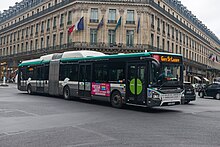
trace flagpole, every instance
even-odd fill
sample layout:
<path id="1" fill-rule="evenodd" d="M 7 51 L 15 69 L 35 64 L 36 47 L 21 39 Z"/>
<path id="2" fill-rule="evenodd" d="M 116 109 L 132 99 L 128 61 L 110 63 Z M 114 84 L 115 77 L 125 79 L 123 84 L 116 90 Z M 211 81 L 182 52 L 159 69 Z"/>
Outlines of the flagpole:
<path id="1" fill-rule="evenodd" d="M 105 27 L 100 28 L 102 29 L 101 32 L 101 43 L 105 42 L 103 40 L 103 28 Z"/>
<path id="2" fill-rule="evenodd" d="M 122 29 L 123 26 L 122 19 L 121 17 L 121 21 L 120 32 L 119 30 L 120 33 L 119 42 L 121 45 L 121 39 L 123 39 L 122 36 L 123 38 L 122 32 L 123 34 Z"/>

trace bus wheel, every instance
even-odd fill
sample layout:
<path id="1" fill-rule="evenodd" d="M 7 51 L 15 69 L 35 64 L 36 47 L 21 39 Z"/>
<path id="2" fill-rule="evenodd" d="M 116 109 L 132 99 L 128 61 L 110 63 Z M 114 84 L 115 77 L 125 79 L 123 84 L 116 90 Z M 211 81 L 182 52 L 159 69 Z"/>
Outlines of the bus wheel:
<path id="1" fill-rule="evenodd" d="M 215 97 L 217 100 L 220 100 L 220 93 L 217 93 Z"/>
<path id="2" fill-rule="evenodd" d="M 65 100 L 70 100 L 71 98 L 70 94 L 70 90 L 68 86 L 65 86 L 63 90 L 63 96 Z"/>
<path id="3" fill-rule="evenodd" d="M 28 85 L 27 90 L 28 94 L 33 94 L 31 85 Z"/>
<path id="4" fill-rule="evenodd" d="M 111 98 L 111 105 L 116 108 L 122 108 L 123 104 L 122 102 L 122 98 L 120 92 L 116 91 L 112 93 Z"/>

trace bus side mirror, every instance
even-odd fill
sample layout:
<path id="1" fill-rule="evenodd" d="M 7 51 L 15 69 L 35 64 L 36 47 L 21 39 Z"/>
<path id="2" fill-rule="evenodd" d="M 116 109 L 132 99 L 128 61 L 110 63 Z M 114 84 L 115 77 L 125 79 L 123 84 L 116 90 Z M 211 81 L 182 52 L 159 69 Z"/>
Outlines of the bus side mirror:
<path id="1" fill-rule="evenodd" d="M 157 72 L 158 71 L 160 70 L 160 65 L 159 61 L 155 60 L 152 60 L 152 66 L 153 64 Z"/>

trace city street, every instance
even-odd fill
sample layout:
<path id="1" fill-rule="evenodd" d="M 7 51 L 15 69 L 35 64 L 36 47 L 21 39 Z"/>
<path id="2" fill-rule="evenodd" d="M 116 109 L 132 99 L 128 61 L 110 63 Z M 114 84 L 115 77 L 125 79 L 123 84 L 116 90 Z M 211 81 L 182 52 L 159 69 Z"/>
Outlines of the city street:
<path id="1" fill-rule="evenodd" d="M 101 147 L 106 146 L 125 147 L 129 146 L 138 147 L 183 147 L 187 146 L 194 147 L 196 146 L 201 147 L 220 146 L 220 101 L 213 99 L 205 99 L 199 98 L 194 102 L 192 102 L 188 105 L 182 105 L 167 107 L 162 107 L 151 109 L 127 106 L 123 109 L 112 108 L 109 103 L 103 102 L 81 100 L 75 101 L 66 101 L 61 98 L 35 95 L 29 95 L 25 92 L 21 92 L 16 89 L 16 85 L 10 83 L 9 87 L 0 87 L 0 147 L 68 147 L 73 146 L 88 147 Z"/>

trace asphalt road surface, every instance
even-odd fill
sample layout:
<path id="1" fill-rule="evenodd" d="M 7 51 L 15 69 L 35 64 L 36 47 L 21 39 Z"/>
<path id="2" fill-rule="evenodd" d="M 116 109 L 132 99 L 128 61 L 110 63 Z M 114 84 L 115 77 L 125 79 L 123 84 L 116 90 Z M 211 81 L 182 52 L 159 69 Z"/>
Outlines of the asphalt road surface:
<path id="1" fill-rule="evenodd" d="M 203 99 L 199 98 L 188 105 L 182 105 L 167 107 L 162 107 L 150 109 L 129 106 L 123 109 L 116 109 L 111 107 L 110 104 L 103 102 L 80 100 L 76 101 L 66 101 L 60 98 L 35 95 L 29 95 L 24 92 L 17 91 L 15 84 L 8 87 L 0 87 L 0 147 L 101 147 L 105 146 L 124 147 L 186 147 L 220 147 L 220 101 L 213 99 Z"/>

